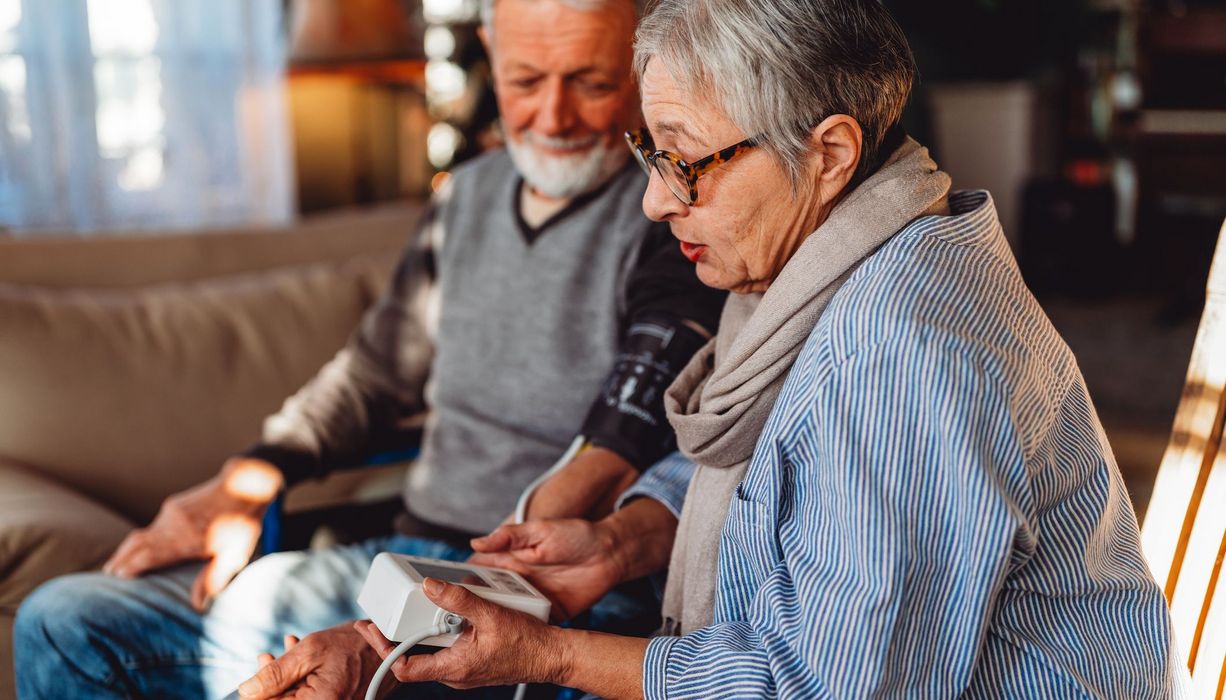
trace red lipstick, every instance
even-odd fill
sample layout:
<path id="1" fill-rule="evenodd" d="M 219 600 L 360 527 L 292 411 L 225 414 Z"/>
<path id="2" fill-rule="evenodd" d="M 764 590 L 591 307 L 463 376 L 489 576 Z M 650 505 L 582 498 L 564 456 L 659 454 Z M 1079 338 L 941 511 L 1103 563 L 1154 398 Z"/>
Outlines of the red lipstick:
<path id="1" fill-rule="evenodd" d="M 693 263 L 697 263 L 705 252 L 707 246 L 703 245 L 689 243 L 685 241 L 680 241 L 680 248 L 683 255 Z"/>

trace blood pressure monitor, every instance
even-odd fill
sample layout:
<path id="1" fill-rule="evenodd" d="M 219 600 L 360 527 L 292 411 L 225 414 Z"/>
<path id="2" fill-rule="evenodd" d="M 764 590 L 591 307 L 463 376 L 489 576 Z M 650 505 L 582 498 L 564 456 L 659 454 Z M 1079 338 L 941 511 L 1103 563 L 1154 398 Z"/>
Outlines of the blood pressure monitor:
<path id="1" fill-rule="evenodd" d="M 434 621 L 440 609 L 426 597 L 421 585 L 427 577 L 462 586 L 476 595 L 499 605 L 529 614 L 543 621 L 548 621 L 551 602 L 516 572 L 463 563 L 388 553 L 380 553 L 375 557 L 357 602 L 385 637 L 394 642 L 400 642 Z M 450 647 L 458 637 L 458 632 L 425 638 L 420 644 L 442 647 Z"/>

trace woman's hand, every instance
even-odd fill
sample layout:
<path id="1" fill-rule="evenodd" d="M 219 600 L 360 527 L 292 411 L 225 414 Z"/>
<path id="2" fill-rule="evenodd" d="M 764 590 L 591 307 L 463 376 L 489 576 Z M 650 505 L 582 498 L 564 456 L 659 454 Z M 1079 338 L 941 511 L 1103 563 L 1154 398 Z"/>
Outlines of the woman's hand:
<path id="1" fill-rule="evenodd" d="M 533 521 L 517 525 L 503 525 L 489 535 L 471 541 L 475 553 L 470 561 L 479 565 L 513 570 L 524 576 L 554 603 L 553 620 L 568 619 L 588 609 L 616 585 L 662 570 L 667 567 L 678 520 L 664 505 L 652 499 L 640 498 L 597 523 L 580 520 Z"/>
<path id="2" fill-rule="evenodd" d="M 389 669 L 400 682 L 438 681 L 454 688 L 465 688 L 535 682 L 560 683 L 566 676 L 569 658 L 559 630 L 523 613 L 505 608 L 484 600 L 462 587 L 427 578 L 422 585 L 428 598 L 444 610 L 463 616 L 467 622 L 467 628 L 453 645 L 435 653 L 401 657 Z M 354 623 L 355 628 L 380 657 L 385 658 L 397 646 L 384 637 L 370 620 Z"/>
<path id="3" fill-rule="evenodd" d="M 605 524 L 575 519 L 567 520 L 533 521 L 517 525 L 503 525 L 487 536 L 475 539 L 471 543 L 475 553 L 469 560 L 476 565 L 513 570 L 524 576 L 554 603 L 551 618 L 558 621 L 569 619 L 589 608 L 622 580 L 622 566 L 617 554 L 619 548 L 614 531 Z"/>

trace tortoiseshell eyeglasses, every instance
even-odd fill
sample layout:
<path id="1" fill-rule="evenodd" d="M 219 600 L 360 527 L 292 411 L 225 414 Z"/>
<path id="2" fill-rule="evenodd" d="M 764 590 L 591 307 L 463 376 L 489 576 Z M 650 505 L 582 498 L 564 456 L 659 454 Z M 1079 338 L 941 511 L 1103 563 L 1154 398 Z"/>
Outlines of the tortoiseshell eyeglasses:
<path id="1" fill-rule="evenodd" d="M 659 173 L 669 190 L 685 205 L 695 205 L 699 199 L 697 185 L 699 178 L 759 144 L 757 138 L 750 138 L 691 163 L 674 153 L 662 150 L 651 150 L 652 143 L 647 129 L 626 132 L 625 137 L 638 163 L 649 177 L 653 168 Z"/>

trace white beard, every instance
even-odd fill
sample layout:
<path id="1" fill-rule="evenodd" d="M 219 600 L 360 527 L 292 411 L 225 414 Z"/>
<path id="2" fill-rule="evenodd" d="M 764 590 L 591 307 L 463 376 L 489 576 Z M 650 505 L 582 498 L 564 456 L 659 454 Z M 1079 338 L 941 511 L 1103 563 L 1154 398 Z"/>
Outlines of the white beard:
<path id="1" fill-rule="evenodd" d="M 508 137 L 506 141 L 507 150 L 514 164 L 527 183 L 540 194 L 554 199 L 569 199 L 593 191 L 602 185 L 621 169 L 629 153 L 621 144 L 607 145 L 600 135 L 576 139 L 560 139 L 541 136 L 529 131 L 524 131 L 520 142 Z M 538 144 L 543 146 L 560 149 L 587 148 L 584 152 L 565 156 L 546 155 L 537 148 Z"/>

